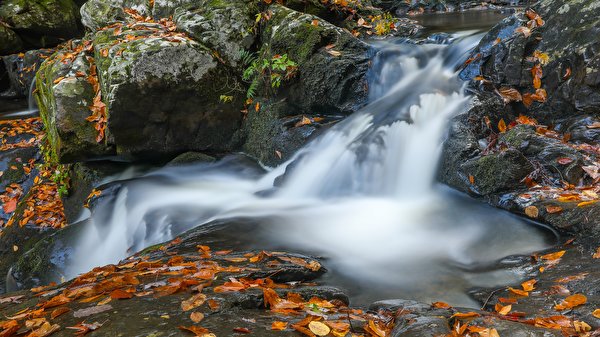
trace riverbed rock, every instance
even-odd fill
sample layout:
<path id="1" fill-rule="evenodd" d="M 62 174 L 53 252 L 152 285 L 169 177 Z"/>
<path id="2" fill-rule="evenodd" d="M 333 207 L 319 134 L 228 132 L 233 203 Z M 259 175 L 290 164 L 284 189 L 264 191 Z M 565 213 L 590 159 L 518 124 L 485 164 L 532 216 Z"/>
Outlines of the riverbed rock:
<path id="1" fill-rule="evenodd" d="M 0 92 L 0 97 L 11 99 L 20 99 L 28 97 L 37 71 L 42 63 L 55 51 L 51 49 L 40 49 L 28 51 L 22 54 L 13 54 L 2 57 L 9 83 L 8 88 Z"/>
<path id="2" fill-rule="evenodd" d="M 80 34 L 81 30 L 81 26 L 79 22 L 79 7 L 71 0 L 6 0 L 0 6 L 0 20 L 9 25 L 19 36 L 26 46 L 37 48 L 42 48 L 52 46 Z"/>

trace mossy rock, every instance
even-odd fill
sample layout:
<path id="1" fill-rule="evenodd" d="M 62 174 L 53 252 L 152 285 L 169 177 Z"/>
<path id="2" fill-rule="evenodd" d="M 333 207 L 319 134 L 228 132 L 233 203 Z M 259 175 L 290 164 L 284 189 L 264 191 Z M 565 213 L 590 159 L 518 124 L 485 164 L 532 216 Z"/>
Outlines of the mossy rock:
<path id="1" fill-rule="evenodd" d="M 64 59 L 65 52 L 69 54 L 70 50 L 61 50 L 43 63 L 36 76 L 36 85 L 37 91 L 35 95 L 40 110 L 40 114 L 46 127 L 52 161 L 63 163 L 69 163 L 95 157 L 114 154 L 114 148 L 109 140 L 97 142 L 97 132 L 93 123 L 86 120 L 91 114 L 90 107 L 93 103 L 93 99 L 95 94 L 92 85 L 87 80 L 85 76 L 74 76 L 78 73 L 89 74 L 90 66 L 89 61 L 84 53 L 77 56 L 74 60 Z M 56 83 L 60 78 L 64 78 Z"/>
<path id="2" fill-rule="evenodd" d="M 231 149 L 232 136 L 239 127 L 242 119 L 243 95 L 235 95 L 233 102 L 220 102 L 220 96 L 236 87 L 241 87 L 238 75 L 214 56 L 212 51 L 195 41 L 184 37 L 173 38 L 156 36 L 156 29 L 161 29 L 159 24 L 145 24 L 133 30 L 125 29 L 118 35 L 111 29 L 97 32 L 94 38 L 95 57 L 104 101 L 108 110 L 108 131 L 114 138 L 118 155 L 145 158 L 167 157 L 190 151 L 205 152 L 224 152 Z M 126 35 L 137 35 L 135 40 L 126 39 Z"/>
<path id="3" fill-rule="evenodd" d="M 294 11 L 279 5 L 272 5 L 270 9 L 274 15 L 267 22 L 262 34 L 263 48 L 261 55 L 287 54 L 290 59 L 298 64 L 298 75 L 279 91 L 284 92 L 290 105 L 296 109 L 289 114 L 308 114 L 343 115 L 351 113 L 366 104 L 367 96 L 367 75 L 370 59 L 374 52 L 369 46 L 346 31 L 314 16 Z M 314 19 L 319 24 L 314 24 Z"/>
<path id="4" fill-rule="evenodd" d="M 0 23 L 0 55 L 10 54 L 22 50 L 23 46 L 23 42 L 20 38 L 14 31 Z"/>
<path id="5" fill-rule="evenodd" d="M 180 0 L 181 7 L 174 7 L 171 1 L 155 1 L 154 16 L 164 16 L 172 14 L 178 29 L 186 33 L 191 37 L 205 46 L 217 52 L 226 63 L 234 67 L 239 66 L 242 51 L 250 49 L 255 41 L 255 17 L 259 12 L 258 7 L 254 1 L 248 0 L 219 1 L 211 0 L 196 1 L 188 0 Z M 161 11 L 161 6 L 167 6 Z"/>
<path id="6" fill-rule="evenodd" d="M 80 34 L 81 30 L 79 22 L 79 7 L 71 0 L 5 0 L 0 6 L 0 20 L 8 24 L 21 38 L 28 45 L 34 47 L 41 48 L 51 46 Z"/>
<path id="7" fill-rule="evenodd" d="M 107 26 L 113 23 L 125 21 L 129 16 L 124 12 L 124 8 L 130 8 L 138 11 L 141 15 L 148 16 L 151 14 L 151 8 L 149 0 L 88 0 L 81 8 L 81 20 L 84 26 L 91 31 L 95 31 L 102 27 Z"/>

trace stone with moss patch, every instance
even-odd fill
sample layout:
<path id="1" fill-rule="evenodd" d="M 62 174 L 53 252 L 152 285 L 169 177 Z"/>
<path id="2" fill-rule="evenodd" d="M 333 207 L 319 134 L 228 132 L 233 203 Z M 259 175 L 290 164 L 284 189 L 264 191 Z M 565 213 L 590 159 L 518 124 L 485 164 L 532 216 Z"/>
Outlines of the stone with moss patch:
<path id="1" fill-rule="evenodd" d="M 26 44 L 34 47 L 41 48 L 54 45 L 61 41 L 77 35 L 81 32 L 79 21 L 79 7 L 71 0 L 5 0 L 0 6 L 0 20 L 8 24 L 16 32 Z"/>

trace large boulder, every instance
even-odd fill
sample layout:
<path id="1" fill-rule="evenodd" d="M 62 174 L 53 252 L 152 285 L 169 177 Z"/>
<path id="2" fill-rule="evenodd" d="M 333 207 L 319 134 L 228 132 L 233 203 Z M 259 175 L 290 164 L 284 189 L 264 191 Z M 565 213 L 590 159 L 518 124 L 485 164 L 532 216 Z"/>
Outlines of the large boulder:
<path id="1" fill-rule="evenodd" d="M 444 148 L 439 179 L 451 186 L 484 198 L 494 205 L 549 223 L 558 228 L 575 232 L 598 233 L 600 229 L 596 219 L 600 209 L 597 196 L 600 161 L 598 146 L 600 118 L 600 59 L 596 55 L 599 47 L 597 5 L 595 1 L 570 2 L 547 0 L 540 2 L 534 7 L 501 22 L 484 37 L 461 72 L 461 77 L 471 81 L 478 94 L 469 112 L 454 117 Z"/>
<path id="2" fill-rule="evenodd" d="M 13 30 L 6 26 L 4 26 L 0 21 L 0 55 L 10 54 L 18 51 L 22 49 L 22 42 L 20 38 Z"/>
<path id="3" fill-rule="evenodd" d="M 69 57 L 75 53 L 73 49 L 65 49 L 56 53 L 42 65 L 36 76 L 36 83 L 37 91 L 35 95 L 38 102 L 40 113 L 46 127 L 48 140 L 51 146 L 52 160 L 59 162 L 72 162 L 100 156 L 114 155 L 115 151 L 111 139 L 97 141 L 98 134 L 94 124 L 86 120 L 92 113 L 90 108 L 94 103 L 95 91 L 93 85 L 88 79 L 92 66 L 91 51 L 81 52 L 73 57 Z"/>
<path id="4" fill-rule="evenodd" d="M 242 97 L 237 97 L 231 102 L 221 102 L 220 96 L 238 85 L 238 77 L 205 46 L 181 34 L 169 34 L 162 24 L 140 24 L 129 29 L 123 28 L 119 34 L 114 28 L 98 32 L 94 38 L 94 46 L 103 98 L 108 114 L 108 131 L 114 138 L 118 155 L 169 155 L 192 151 L 203 151 L 216 152 L 229 150 L 232 136 L 241 123 Z"/>
<path id="5" fill-rule="evenodd" d="M 26 45 L 33 47 L 42 48 L 54 45 L 77 35 L 81 32 L 79 21 L 79 7 L 71 0 L 5 0 L 0 6 L 0 20 L 9 25 L 21 38 Z"/>
<path id="6" fill-rule="evenodd" d="M 281 88 L 271 95 L 271 82 L 265 79 L 257 90 L 257 96 L 267 97 L 260 100 L 259 109 L 252 107 L 249 111 L 244 126 L 245 145 L 244 150 L 267 164 L 274 164 L 286 159 L 307 141 L 316 129 L 320 128 L 321 121 L 328 123 L 333 119 L 338 119 L 355 111 L 367 103 L 367 76 L 370 58 L 374 52 L 367 44 L 359 40 L 347 31 L 331 24 L 315 16 L 295 11 L 279 5 L 272 5 L 269 10 L 272 14 L 271 18 L 265 22 L 261 39 L 263 46 L 259 53 L 259 63 L 284 54 L 297 65 L 295 76 L 282 83 Z"/>

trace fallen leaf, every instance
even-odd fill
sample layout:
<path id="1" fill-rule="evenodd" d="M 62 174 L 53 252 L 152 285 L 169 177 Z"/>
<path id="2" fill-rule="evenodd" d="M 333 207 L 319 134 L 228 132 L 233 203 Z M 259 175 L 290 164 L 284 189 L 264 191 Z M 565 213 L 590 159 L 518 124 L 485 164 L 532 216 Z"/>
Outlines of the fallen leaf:
<path id="1" fill-rule="evenodd" d="M 584 304 L 587 302 L 587 298 L 585 295 L 579 294 L 575 294 L 568 297 L 560 303 L 554 306 L 554 307 L 557 311 L 561 311 L 566 309 L 570 309 Z"/>
<path id="2" fill-rule="evenodd" d="M 513 88 L 500 88 L 499 91 L 500 94 L 504 100 L 505 103 L 516 102 L 514 101 L 518 102 L 522 101 L 522 97 L 521 93 L 517 90 Z"/>
<path id="3" fill-rule="evenodd" d="M 546 208 L 547 213 L 552 214 L 553 214 L 557 213 L 562 212 L 563 209 L 559 206 L 557 206 L 547 205 Z"/>
<path id="4" fill-rule="evenodd" d="M 241 327 L 237 327 L 233 329 L 234 332 L 241 333 L 252 333 L 250 332 L 252 331 L 247 328 Z"/>
<path id="5" fill-rule="evenodd" d="M 52 311 L 50 316 L 52 320 L 70 311 L 70 309 L 66 307 L 61 307 Z"/>
<path id="6" fill-rule="evenodd" d="M 331 329 L 325 324 L 321 322 L 317 321 L 311 321 L 308 325 L 309 330 L 318 336 L 326 336 L 330 333 Z"/>
<path id="7" fill-rule="evenodd" d="M 524 291 L 530 292 L 531 291 L 535 289 L 535 285 L 537 282 L 537 280 L 533 279 L 527 281 L 522 283 L 521 285 Z"/>
<path id="8" fill-rule="evenodd" d="M 447 303 L 443 302 L 442 302 L 434 302 L 432 305 L 432 307 L 440 309 L 448 309 L 452 307 Z"/>
<path id="9" fill-rule="evenodd" d="M 286 329 L 288 324 L 287 322 L 279 321 L 274 321 L 271 326 L 272 331 L 273 330 L 277 330 L 279 331 L 284 330 Z M 600 312 L 600 309 L 599 310 Z"/>
<path id="10" fill-rule="evenodd" d="M 572 158 L 566 157 L 562 157 L 557 159 L 557 162 L 562 165 L 566 165 L 572 163 L 574 160 Z"/>
<path id="11" fill-rule="evenodd" d="M 566 252 L 567 251 L 563 250 L 561 251 L 560 251 L 553 253 L 546 254 L 541 256 L 540 258 L 544 260 L 553 261 L 561 258 Z"/>
<path id="12" fill-rule="evenodd" d="M 596 259 L 600 259 L 600 247 L 598 247 L 596 251 L 593 255 L 593 258 Z"/>
<path id="13" fill-rule="evenodd" d="M 535 206 L 529 206 L 525 208 L 525 214 L 531 218 L 537 218 L 539 214 L 539 211 L 537 207 Z"/>
<path id="14" fill-rule="evenodd" d="M 600 319 L 600 309 L 595 309 L 592 314 L 595 317 Z"/>
<path id="15" fill-rule="evenodd" d="M 15 211 L 17 206 L 17 198 L 12 198 L 3 204 L 3 210 L 5 214 L 11 213 Z"/>
<path id="16" fill-rule="evenodd" d="M 508 287 L 508 290 L 512 293 L 519 296 L 528 297 L 529 295 L 530 294 L 526 291 L 522 291 L 524 290 L 517 289 L 510 287 Z"/>
<path id="17" fill-rule="evenodd" d="M 204 314 L 200 312 L 193 312 L 190 314 L 190 318 L 194 323 L 198 323 L 204 319 Z"/>
<path id="18" fill-rule="evenodd" d="M 73 317 L 77 318 L 81 318 L 100 313 L 108 311 L 113 309 L 112 305 L 106 305 L 94 306 L 78 310 L 73 313 Z"/>
<path id="19" fill-rule="evenodd" d="M 110 293 L 110 297 L 113 299 L 129 299 L 133 297 L 133 294 L 129 292 L 125 291 L 121 289 L 116 289 Z"/>
<path id="20" fill-rule="evenodd" d="M 501 133 L 505 133 L 507 129 L 507 127 L 505 121 L 503 119 L 500 119 L 499 123 L 498 121 L 498 129 L 500 132 Z"/>
<path id="21" fill-rule="evenodd" d="M 495 306 L 495 309 L 500 315 L 505 316 L 512 310 L 512 305 L 509 304 L 509 305 L 504 306 L 499 303 L 498 302 Z"/>
<path id="22" fill-rule="evenodd" d="M 205 303 L 206 299 L 207 299 L 206 295 L 202 294 L 203 293 L 199 293 L 186 300 L 181 303 L 181 307 L 183 311 L 188 311 L 193 309 Z"/>

